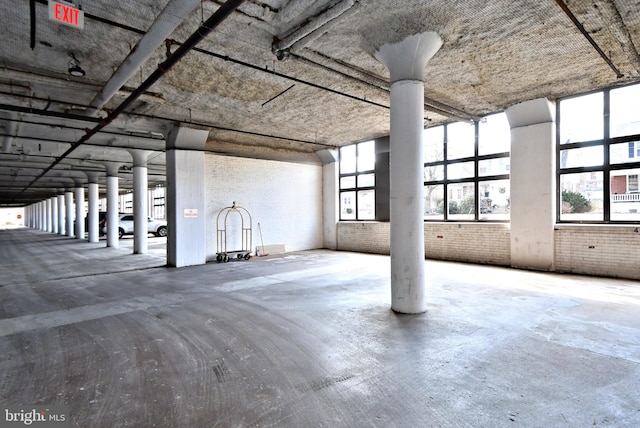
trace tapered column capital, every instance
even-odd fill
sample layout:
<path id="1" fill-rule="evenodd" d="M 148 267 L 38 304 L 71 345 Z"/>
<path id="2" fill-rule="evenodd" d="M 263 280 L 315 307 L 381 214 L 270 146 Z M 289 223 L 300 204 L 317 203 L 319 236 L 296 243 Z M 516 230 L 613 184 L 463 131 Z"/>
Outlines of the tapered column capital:
<path id="1" fill-rule="evenodd" d="M 427 61 L 432 58 L 442 45 L 442 40 L 436 32 L 429 31 L 418 34 L 412 35 L 399 42 L 385 44 L 379 47 L 374 54 L 377 59 L 386 65 L 390 72 L 390 77 L 391 83 L 402 80 L 424 80 L 424 71 Z"/>

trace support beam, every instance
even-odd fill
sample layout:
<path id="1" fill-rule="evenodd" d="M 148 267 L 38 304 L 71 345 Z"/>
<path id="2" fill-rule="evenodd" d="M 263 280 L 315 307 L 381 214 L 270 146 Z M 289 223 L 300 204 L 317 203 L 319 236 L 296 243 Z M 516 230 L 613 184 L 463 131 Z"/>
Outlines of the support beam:
<path id="1" fill-rule="evenodd" d="M 65 235 L 65 206 L 64 191 L 57 195 L 58 215 L 58 235 Z"/>
<path id="2" fill-rule="evenodd" d="M 75 239 L 84 239 L 85 232 L 84 219 L 84 213 L 85 193 L 83 185 L 80 181 L 78 181 L 74 190 L 75 202 Z"/>
<path id="3" fill-rule="evenodd" d="M 206 217 L 204 155 L 204 148 L 208 135 L 208 131 L 182 127 L 174 127 L 168 136 L 166 157 L 167 171 L 166 207 L 168 232 L 167 245 L 167 265 L 177 267 L 206 264 Z"/>
<path id="4" fill-rule="evenodd" d="M 339 218 L 339 151 L 326 149 L 316 152 L 323 163 L 323 234 L 324 248 L 333 250 L 337 249 L 337 226 Z"/>
<path id="5" fill-rule="evenodd" d="M 511 166 L 510 170 L 511 194 L 510 208 L 511 212 L 510 230 L 511 240 L 511 263 L 513 267 L 551 271 L 554 267 L 554 231 L 556 207 L 555 188 L 556 159 L 555 154 L 555 110 L 547 99 L 536 99 L 515 105 L 505 110 L 511 129 Z"/>
<path id="6" fill-rule="evenodd" d="M 87 217 L 88 239 L 89 242 L 95 243 L 99 242 L 99 233 L 98 226 L 99 217 L 98 213 L 99 209 L 99 196 L 98 173 L 86 173 L 89 181 L 88 186 L 88 210 Z"/>
<path id="7" fill-rule="evenodd" d="M 69 238 L 74 236 L 73 213 L 73 191 L 69 189 L 65 191 L 65 204 L 66 218 L 65 216 L 66 222 L 66 234 Z"/>
<path id="8" fill-rule="evenodd" d="M 108 162 L 105 164 L 107 171 L 107 247 L 119 248 L 119 234 L 118 236 L 119 210 L 118 198 L 119 190 L 119 183 L 118 172 L 121 164 L 112 162 Z"/>
<path id="9" fill-rule="evenodd" d="M 134 221 L 134 254 L 146 254 L 148 251 L 148 211 L 147 207 L 148 179 L 148 171 L 147 164 L 148 156 L 153 152 L 149 151 L 133 149 L 129 151 L 133 159 L 133 199 Z"/>
<path id="10" fill-rule="evenodd" d="M 391 78 L 390 175 L 391 276 L 392 310 L 402 313 L 421 313 L 426 311 L 425 257 L 424 238 L 423 159 L 424 101 L 424 87 L 423 76 L 426 63 L 441 48 L 442 42 L 438 34 L 432 31 L 410 36 L 399 42 L 382 45 L 375 53 L 376 58 L 388 67 Z"/>

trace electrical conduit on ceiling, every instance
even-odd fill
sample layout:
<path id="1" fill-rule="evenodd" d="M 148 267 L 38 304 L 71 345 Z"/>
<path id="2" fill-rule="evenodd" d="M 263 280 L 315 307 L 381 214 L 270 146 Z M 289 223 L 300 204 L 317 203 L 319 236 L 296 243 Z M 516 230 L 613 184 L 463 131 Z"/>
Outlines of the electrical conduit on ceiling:
<path id="1" fill-rule="evenodd" d="M 119 105 L 104 119 L 94 128 L 87 130 L 86 134 L 73 144 L 70 148 L 57 158 L 25 187 L 20 193 L 24 192 L 45 175 L 73 151 L 107 126 L 115 119 L 133 102 L 137 99 L 150 87 L 156 82 L 202 40 L 231 14 L 245 0 L 228 0 L 205 22 L 170 56 L 162 63 L 158 65 L 157 69 Z"/>
<path id="2" fill-rule="evenodd" d="M 138 69 L 171 34 L 186 17 L 200 4 L 200 0 L 171 0 L 157 17 L 149 29 L 132 50 L 102 89 L 90 103 L 91 108 L 86 113 L 94 117 L 97 113 L 135 73 Z"/>

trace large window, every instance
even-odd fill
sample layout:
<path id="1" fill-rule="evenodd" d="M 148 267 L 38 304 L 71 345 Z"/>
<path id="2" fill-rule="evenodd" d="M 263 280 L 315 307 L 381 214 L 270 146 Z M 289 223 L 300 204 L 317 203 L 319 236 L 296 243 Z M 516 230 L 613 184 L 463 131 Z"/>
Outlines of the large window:
<path id="1" fill-rule="evenodd" d="M 375 220 L 375 141 L 368 141 L 343 147 L 340 150 L 340 220 Z"/>
<path id="2" fill-rule="evenodd" d="M 559 192 L 558 199 L 558 220 L 562 222 L 640 222 L 640 193 L 638 187 L 638 176 L 640 172 L 640 110 L 636 107 L 640 94 L 640 84 L 605 90 L 560 100 L 557 106 L 557 168 Z"/>
<path id="3" fill-rule="evenodd" d="M 454 221 L 508 221 L 510 206 L 510 129 L 505 114 L 501 113 L 485 117 L 479 123 L 466 123 L 460 122 L 428 128 L 424 132 L 424 170 L 425 220 Z"/>

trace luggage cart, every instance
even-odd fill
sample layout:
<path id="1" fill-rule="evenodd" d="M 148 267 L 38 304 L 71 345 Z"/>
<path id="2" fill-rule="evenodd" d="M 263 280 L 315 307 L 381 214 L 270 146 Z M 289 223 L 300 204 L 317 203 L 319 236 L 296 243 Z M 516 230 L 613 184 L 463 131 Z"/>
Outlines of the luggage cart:
<path id="1" fill-rule="evenodd" d="M 251 258 L 252 236 L 252 219 L 250 213 L 244 208 L 236 205 L 235 200 L 231 207 L 226 207 L 219 211 L 216 221 L 217 229 L 217 253 L 216 260 L 219 262 L 228 262 L 232 258 L 248 260 Z M 241 250 L 227 251 L 227 221 L 231 213 L 235 213 L 240 216 L 241 224 Z"/>

